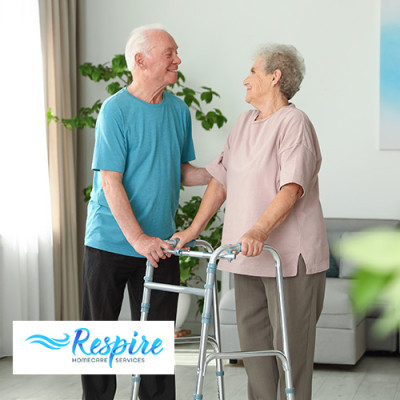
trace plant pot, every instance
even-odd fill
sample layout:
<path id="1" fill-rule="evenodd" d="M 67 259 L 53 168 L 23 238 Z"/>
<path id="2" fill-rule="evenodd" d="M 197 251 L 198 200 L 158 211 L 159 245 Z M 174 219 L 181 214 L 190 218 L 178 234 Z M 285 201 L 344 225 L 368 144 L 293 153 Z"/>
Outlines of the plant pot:
<path id="1" fill-rule="evenodd" d="M 191 295 L 186 293 L 179 293 L 178 299 L 177 314 L 175 328 L 175 332 L 179 332 L 181 330 L 184 323 L 189 313 L 191 302 Z"/>

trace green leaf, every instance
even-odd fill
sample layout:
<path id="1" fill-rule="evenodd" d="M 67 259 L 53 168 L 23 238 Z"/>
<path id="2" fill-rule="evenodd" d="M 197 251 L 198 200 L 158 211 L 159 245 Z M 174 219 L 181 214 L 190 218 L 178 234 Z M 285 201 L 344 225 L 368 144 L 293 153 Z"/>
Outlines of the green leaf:
<path id="1" fill-rule="evenodd" d="M 368 269 L 360 269 L 355 273 L 353 284 L 351 290 L 351 297 L 355 311 L 364 314 L 372 308 L 377 302 L 382 292 L 391 282 L 393 278 L 393 274 L 382 274 L 376 271 L 372 271 Z"/>
<path id="2" fill-rule="evenodd" d="M 207 120 L 203 120 L 201 124 L 204 129 L 208 131 L 212 128 L 212 126 Z"/>
<path id="3" fill-rule="evenodd" d="M 118 92 L 121 88 L 121 86 L 119 82 L 112 82 L 114 83 L 110 83 L 107 87 L 107 91 L 112 95 Z"/>
<path id="4" fill-rule="evenodd" d="M 372 230 L 356 233 L 340 241 L 335 249 L 339 254 L 355 264 L 367 268 L 391 271 L 400 269 L 400 231 L 380 229 L 381 230 Z"/>
<path id="5" fill-rule="evenodd" d="M 91 199 L 90 198 L 92 190 L 92 183 L 90 186 L 84 189 L 83 188 L 84 201 L 87 202 Z"/>
<path id="6" fill-rule="evenodd" d="M 201 95 L 201 100 L 205 101 L 206 103 L 210 103 L 212 100 L 212 92 L 203 92 Z"/>
<path id="7" fill-rule="evenodd" d="M 201 110 L 197 110 L 195 116 L 197 120 L 201 120 L 204 119 L 204 115 L 202 111 Z"/>

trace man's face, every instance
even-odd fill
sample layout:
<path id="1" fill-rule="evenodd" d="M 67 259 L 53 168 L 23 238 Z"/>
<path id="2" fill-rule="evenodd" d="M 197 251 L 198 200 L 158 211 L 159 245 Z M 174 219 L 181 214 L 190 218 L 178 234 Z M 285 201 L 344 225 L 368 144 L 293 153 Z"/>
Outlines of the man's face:
<path id="1" fill-rule="evenodd" d="M 167 32 L 158 30 L 149 32 L 149 38 L 151 42 L 151 49 L 148 56 L 145 57 L 146 69 L 146 73 L 149 79 L 156 82 L 161 86 L 167 87 L 169 85 L 177 82 L 178 75 L 177 73 L 178 67 L 181 61 L 177 54 L 178 47 L 174 40 Z"/>

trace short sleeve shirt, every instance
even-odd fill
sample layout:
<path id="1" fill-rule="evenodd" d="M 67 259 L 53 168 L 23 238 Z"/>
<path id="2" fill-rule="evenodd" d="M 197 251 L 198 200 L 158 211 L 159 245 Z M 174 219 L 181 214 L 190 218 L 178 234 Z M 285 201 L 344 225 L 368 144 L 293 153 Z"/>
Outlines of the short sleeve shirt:
<path id="1" fill-rule="evenodd" d="M 210 174 L 226 187 L 227 195 L 222 242 L 226 244 L 234 244 L 257 222 L 282 187 L 289 183 L 296 183 L 303 188 L 304 194 L 296 203 L 286 220 L 271 233 L 266 242 L 277 250 L 282 260 L 283 276 L 296 276 L 299 255 L 303 255 L 308 274 L 320 272 L 328 269 L 329 253 L 322 211 L 319 199 L 318 174 L 321 164 L 321 155 L 315 130 L 305 113 L 297 109 L 293 104 L 289 104 L 265 119 L 257 120 L 258 111 L 254 110 L 246 112 L 240 116 L 228 138 L 223 153 L 206 167 Z M 275 277 L 275 263 L 269 252 L 263 252 L 259 257 L 247 257 L 240 255 L 231 263 L 222 261 L 218 264 L 220 269 L 236 273 L 255 276 Z"/>
<path id="2" fill-rule="evenodd" d="M 190 113 L 184 102 L 168 92 L 164 92 L 162 102 L 158 104 L 150 104 L 135 97 L 124 88 L 104 102 L 98 117 L 95 131 L 96 139 L 92 167 L 94 171 L 93 189 L 88 209 L 85 243 L 88 246 L 123 255 L 142 257 L 127 241 L 112 214 L 101 186 L 100 169 L 123 173 L 123 184 L 135 215 L 143 231 L 148 235 L 168 239 L 175 231 L 174 217 L 178 206 L 181 176 L 181 163 L 192 161 L 195 157 L 192 138 Z"/>

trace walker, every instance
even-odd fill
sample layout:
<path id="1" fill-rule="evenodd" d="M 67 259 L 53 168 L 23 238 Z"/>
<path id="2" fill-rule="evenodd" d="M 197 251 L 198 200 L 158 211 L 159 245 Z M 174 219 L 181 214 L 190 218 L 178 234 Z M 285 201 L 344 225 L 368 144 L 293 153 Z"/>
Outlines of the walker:
<path id="1" fill-rule="evenodd" d="M 141 321 L 147 321 L 150 304 L 151 290 L 159 290 L 178 293 L 186 293 L 204 297 L 204 304 L 201 322 L 201 335 L 196 337 L 184 337 L 175 339 L 176 343 L 199 343 L 199 352 L 196 385 L 195 392 L 193 396 L 193 400 L 203 400 L 202 390 L 207 367 L 212 360 L 216 360 L 216 369 L 218 400 L 225 400 L 222 359 L 240 359 L 263 356 L 275 356 L 281 360 L 284 372 L 286 386 L 285 390 L 287 400 L 295 400 L 293 386 L 288 341 L 281 261 L 279 255 L 275 249 L 265 244 L 263 250 L 271 253 L 275 261 L 277 286 L 279 301 L 280 320 L 282 332 L 283 351 L 271 350 L 239 352 L 220 352 L 221 347 L 219 317 L 217 293 L 215 278 L 218 260 L 223 259 L 232 261 L 241 250 L 241 244 L 229 245 L 223 245 L 214 251 L 212 247 L 208 242 L 201 240 L 196 240 L 185 244 L 185 247 L 192 248 L 197 246 L 205 248 L 207 251 L 200 251 L 177 249 L 168 250 L 165 252 L 178 256 L 185 256 L 209 259 L 204 289 L 158 283 L 153 282 L 154 267 L 147 261 L 144 281 L 144 289 L 141 308 Z M 140 375 L 133 375 L 132 380 L 132 400 L 138 400 L 140 380 Z M 211 318 L 211 308 L 213 312 L 213 317 L 215 336 L 209 336 L 209 326 Z M 213 346 L 213 352 L 206 356 L 207 344 Z M 176 239 L 168 242 L 175 247 L 177 243 Z"/>

